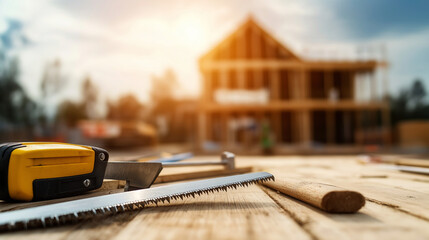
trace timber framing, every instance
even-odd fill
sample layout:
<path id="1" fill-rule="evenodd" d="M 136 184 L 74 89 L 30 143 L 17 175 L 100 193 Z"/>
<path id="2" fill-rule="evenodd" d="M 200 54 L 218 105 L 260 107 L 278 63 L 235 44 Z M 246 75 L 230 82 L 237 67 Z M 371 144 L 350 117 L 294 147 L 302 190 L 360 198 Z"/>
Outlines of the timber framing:
<path id="1" fill-rule="evenodd" d="M 199 136 L 198 143 L 203 146 L 207 143 L 217 144 L 225 148 L 232 147 L 253 148 L 261 143 L 264 136 L 262 129 L 268 128 L 275 148 L 287 145 L 296 146 L 297 144 L 309 148 L 322 145 L 364 145 L 368 144 L 387 145 L 390 140 L 389 105 L 384 99 L 387 89 L 387 62 L 373 59 L 336 61 L 308 60 L 300 57 L 270 34 L 251 17 L 236 30 L 199 59 L 199 68 L 202 74 L 202 94 L 198 109 L 199 123 L 198 128 Z M 240 95 L 252 94 L 254 101 L 248 96 L 233 102 L 221 101 L 219 92 L 233 94 L 227 99 L 235 99 Z M 381 81 L 376 75 L 379 70 L 383 70 L 385 74 Z M 380 88 L 384 93 L 377 92 Z"/>

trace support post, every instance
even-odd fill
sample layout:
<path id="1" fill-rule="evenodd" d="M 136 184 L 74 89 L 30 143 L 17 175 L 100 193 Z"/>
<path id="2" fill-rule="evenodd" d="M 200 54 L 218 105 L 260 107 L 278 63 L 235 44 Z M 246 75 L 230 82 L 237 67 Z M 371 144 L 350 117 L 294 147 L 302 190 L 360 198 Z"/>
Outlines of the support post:
<path id="1" fill-rule="evenodd" d="M 310 112 L 307 110 L 305 110 L 300 112 L 301 118 L 300 124 L 301 140 L 302 145 L 307 148 L 311 147 L 312 131 L 311 123 L 310 118 Z"/>
<path id="2" fill-rule="evenodd" d="M 198 130 L 199 128 L 198 135 L 198 145 L 200 149 L 203 149 L 204 142 L 207 140 L 206 137 L 207 128 L 206 121 L 206 115 L 204 112 L 200 112 L 198 115 Z"/>
<path id="3" fill-rule="evenodd" d="M 271 81 L 270 88 L 270 93 L 271 99 L 272 101 L 276 101 L 279 100 L 280 96 L 280 81 L 279 70 L 277 69 L 274 69 L 270 70 L 270 83 Z"/>

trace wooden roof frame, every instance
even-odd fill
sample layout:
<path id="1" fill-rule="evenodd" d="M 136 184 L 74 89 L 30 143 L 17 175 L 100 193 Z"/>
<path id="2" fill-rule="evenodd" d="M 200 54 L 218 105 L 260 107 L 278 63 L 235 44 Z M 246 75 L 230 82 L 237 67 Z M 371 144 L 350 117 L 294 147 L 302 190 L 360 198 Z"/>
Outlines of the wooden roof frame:
<path id="1" fill-rule="evenodd" d="M 246 28 L 250 27 L 254 27 L 258 29 L 261 33 L 263 35 L 273 41 L 276 45 L 280 46 L 283 51 L 290 55 L 291 60 L 297 61 L 301 61 L 301 58 L 299 57 L 282 43 L 274 37 L 273 36 L 273 35 L 269 33 L 256 22 L 251 15 L 250 15 L 245 22 L 240 25 L 236 30 L 210 50 L 199 59 L 200 62 L 210 58 L 223 46 L 228 43 L 241 32 L 245 30 Z"/>

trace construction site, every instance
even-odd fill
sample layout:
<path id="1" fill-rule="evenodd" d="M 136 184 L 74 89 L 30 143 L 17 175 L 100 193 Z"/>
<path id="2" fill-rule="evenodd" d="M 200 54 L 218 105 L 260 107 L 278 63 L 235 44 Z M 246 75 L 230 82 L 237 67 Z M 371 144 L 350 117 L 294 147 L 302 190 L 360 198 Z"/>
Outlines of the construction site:
<path id="1" fill-rule="evenodd" d="M 389 105 L 384 98 L 387 84 L 386 74 L 388 63 L 382 60 L 370 59 L 364 60 L 322 61 L 306 60 L 298 56 L 264 29 L 250 17 L 230 35 L 199 59 L 199 66 L 202 76 L 202 95 L 198 112 L 198 140 L 201 146 L 208 142 L 217 144 L 224 148 L 248 151 L 260 143 L 265 126 L 272 136 L 273 147 L 279 152 L 295 149 L 310 150 L 321 146 L 341 148 L 360 147 L 371 144 L 385 146 L 390 144 L 390 134 Z M 377 94 L 377 86 L 384 86 L 382 95 Z M 362 93 L 371 93 L 362 98 Z M 385 74 L 379 77 L 378 72 Z"/>
<path id="2" fill-rule="evenodd" d="M 2 0 L 0 6 L 8 14 L 0 14 L 0 239 L 15 240 L 39 239 L 47 240 L 164 239 L 219 239 L 378 240 L 429 239 L 429 102 L 427 61 L 429 24 L 426 20 L 429 2 L 379 1 L 362 0 L 359 4 L 348 1 L 141 1 L 43 1 L 22 3 L 18 0 Z"/>

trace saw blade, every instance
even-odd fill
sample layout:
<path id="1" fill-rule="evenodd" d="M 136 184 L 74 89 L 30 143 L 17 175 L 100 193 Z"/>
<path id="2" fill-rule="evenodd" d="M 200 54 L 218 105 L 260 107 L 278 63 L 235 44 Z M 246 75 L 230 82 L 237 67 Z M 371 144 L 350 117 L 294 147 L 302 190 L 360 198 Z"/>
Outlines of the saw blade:
<path id="1" fill-rule="evenodd" d="M 0 231 L 14 230 L 57 225 L 89 218 L 99 215 L 108 214 L 137 209 L 141 208 L 149 204 L 162 202 L 185 198 L 221 190 L 225 191 L 230 188 L 234 188 L 246 186 L 251 184 L 274 180 L 273 174 L 262 172 L 245 174 L 181 183 L 133 191 L 100 196 L 71 201 L 12 211 L 8 212 L 0 213 Z"/>

